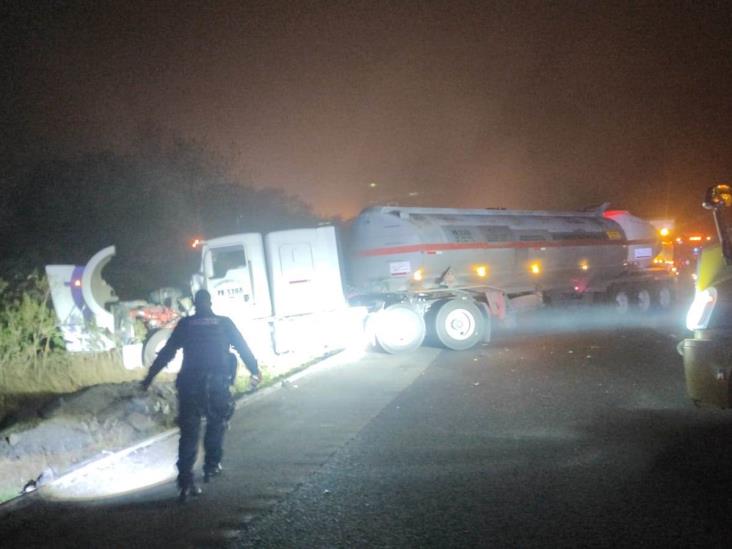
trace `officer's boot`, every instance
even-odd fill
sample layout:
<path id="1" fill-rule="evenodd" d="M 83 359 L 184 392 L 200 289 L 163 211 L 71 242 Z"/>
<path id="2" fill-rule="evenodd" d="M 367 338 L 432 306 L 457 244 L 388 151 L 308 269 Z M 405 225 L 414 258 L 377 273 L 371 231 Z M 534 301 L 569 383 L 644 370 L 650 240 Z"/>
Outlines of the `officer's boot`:
<path id="1" fill-rule="evenodd" d="M 181 503 L 185 503 L 189 496 L 196 497 L 200 495 L 202 491 L 195 483 L 192 479 L 191 481 L 181 485 L 180 484 L 179 491 L 180 489 L 178 501 Z"/>
<path id="2" fill-rule="evenodd" d="M 204 469 L 204 482 L 207 483 L 213 478 L 220 475 L 222 472 L 222 467 L 220 463 L 212 466 L 206 466 Z"/>

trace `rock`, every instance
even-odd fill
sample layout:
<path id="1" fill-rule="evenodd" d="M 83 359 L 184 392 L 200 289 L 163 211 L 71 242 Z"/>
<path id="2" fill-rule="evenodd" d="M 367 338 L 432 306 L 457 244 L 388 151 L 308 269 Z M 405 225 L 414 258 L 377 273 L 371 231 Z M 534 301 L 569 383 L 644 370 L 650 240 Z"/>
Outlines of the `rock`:
<path id="1" fill-rule="evenodd" d="M 21 435 L 17 433 L 11 433 L 7 438 L 8 444 L 11 446 L 15 446 L 19 443 L 21 439 Z"/>
<path id="2" fill-rule="evenodd" d="M 154 425 L 154 424 L 150 417 L 142 414 L 138 412 L 132 412 L 127 416 L 126 420 L 136 431 L 140 432 L 144 432 L 150 430 Z"/>
<path id="3" fill-rule="evenodd" d="M 51 482 L 55 479 L 55 471 L 50 467 L 46 467 L 37 478 L 36 481 L 37 486 L 42 486 Z"/>
<path id="4" fill-rule="evenodd" d="M 55 415 L 64 407 L 65 401 L 63 397 L 58 397 L 60 398 L 55 399 L 44 406 L 39 410 L 39 416 L 44 419 L 49 419 Z"/>
<path id="5" fill-rule="evenodd" d="M 132 412 L 138 412 L 144 414 L 149 413 L 150 409 L 147 399 L 138 397 L 135 397 L 130 400 L 127 407 Z"/>
<path id="6" fill-rule="evenodd" d="M 37 484 L 34 478 L 25 483 L 20 493 L 22 494 L 26 494 L 35 491 L 37 488 Z"/>
<path id="7" fill-rule="evenodd" d="M 159 400 L 154 403 L 153 407 L 153 411 L 160 414 L 165 415 L 169 415 L 171 412 L 171 408 L 169 403 L 163 400 Z"/>

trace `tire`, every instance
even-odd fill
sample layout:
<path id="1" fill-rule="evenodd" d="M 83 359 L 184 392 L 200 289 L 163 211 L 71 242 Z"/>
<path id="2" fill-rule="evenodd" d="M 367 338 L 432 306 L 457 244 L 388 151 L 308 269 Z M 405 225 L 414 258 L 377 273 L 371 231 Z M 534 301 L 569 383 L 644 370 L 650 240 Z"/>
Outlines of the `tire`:
<path id="1" fill-rule="evenodd" d="M 610 304 L 613 310 L 616 314 L 623 315 L 627 314 L 629 312 L 631 303 L 630 297 L 627 291 L 623 289 L 617 289 L 612 292 L 610 299 Z"/>
<path id="2" fill-rule="evenodd" d="M 150 335 L 144 343 L 142 352 L 143 366 L 147 368 L 151 365 L 160 350 L 166 343 L 172 333 L 172 329 L 166 328 L 162 328 L 157 330 Z"/>
<path id="3" fill-rule="evenodd" d="M 647 313 L 651 310 L 653 302 L 652 295 L 649 289 L 642 287 L 638 289 L 635 295 L 635 307 L 639 312 L 643 313 Z"/>
<path id="4" fill-rule="evenodd" d="M 457 350 L 466 350 L 471 348 L 483 339 L 486 327 L 486 320 L 479 308 L 472 300 L 464 299 L 452 299 L 436 303 L 430 310 L 435 311 L 432 316 L 435 336 L 440 343 L 448 349 Z"/>
<path id="5" fill-rule="evenodd" d="M 413 307 L 405 303 L 398 303 L 388 306 L 377 314 L 373 321 L 374 338 L 377 345 L 386 353 L 394 354 L 416 350 L 423 342 L 426 334 L 426 326 L 423 316 Z"/>
<path id="6" fill-rule="evenodd" d="M 668 311 L 672 306 L 674 301 L 674 297 L 672 289 L 666 284 L 661 284 L 656 290 L 654 298 L 654 301 L 657 308 L 662 311 Z"/>

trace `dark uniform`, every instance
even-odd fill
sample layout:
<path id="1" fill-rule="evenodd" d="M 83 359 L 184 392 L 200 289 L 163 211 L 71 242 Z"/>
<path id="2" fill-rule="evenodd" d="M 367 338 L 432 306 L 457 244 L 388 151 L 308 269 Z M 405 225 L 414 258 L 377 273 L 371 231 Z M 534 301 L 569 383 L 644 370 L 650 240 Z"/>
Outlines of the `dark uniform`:
<path id="1" fill-rule="evenodd" d="M 180 432 L 178 463 L 178 483 L 182 499 L 190 492 L 195 494 L 199 490 L 194 486 L 192 469 L 196 459 L 201 419 L 206 416 L 206 429 L 204 437 L 205 460 L 204 471 L 206 480 L 219 472 L 223 449 L 223 439 L 231 403 L 229 388 L 233 381 L 231 346 L 235 348 L 253 376 L 259 378 L 260 374 L 257 362 L 239 331 L 229 318 L 215 315 L 211 309 L 210 293 L 202 289 L 195 296 L 196 313 L 179 321 L 167 343 L 158 354 L 142 384 L 146 390 L 155 376 L 172 360 L 178 349 L 183 348 L 183 363 L 176 381 L 179 409 L 178 421 Z"/>

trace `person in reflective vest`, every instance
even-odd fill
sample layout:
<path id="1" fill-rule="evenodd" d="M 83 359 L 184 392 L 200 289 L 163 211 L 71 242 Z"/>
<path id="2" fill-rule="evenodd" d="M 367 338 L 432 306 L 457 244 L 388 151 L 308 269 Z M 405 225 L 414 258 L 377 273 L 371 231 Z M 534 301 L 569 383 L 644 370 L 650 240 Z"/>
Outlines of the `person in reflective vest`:
<path id="1" fill-rule="evenodd" d="M 252 379 L 255 384 L 262 379 L 258 363 L 240 332 L 229 318 L 213 314 L 211 306 L 211 297 L 208 291 L 199 289 L 194 298 L 195 314 L 181 319 L 165 345 L 158 354 L 141 385 L 146 391 L 155 377 L 173 358 L 179 349 L 183 349 L 183 362 L 176 380 L 178 399 L 178 422 L 180 434 L 177 468 L 181 502 L 189 495 L 198 495 L 201 491 L 194 482 L 193 467 L 195 463 L 202 417 L 206 417 L 206 428 L 204 436 L 204 482 L 221 473 L 224 434 L 231 409 L 230 385 L 234 382 L 236 371 L 232 366 L 231 346 L 235 349 L 252 375 Z"/>

